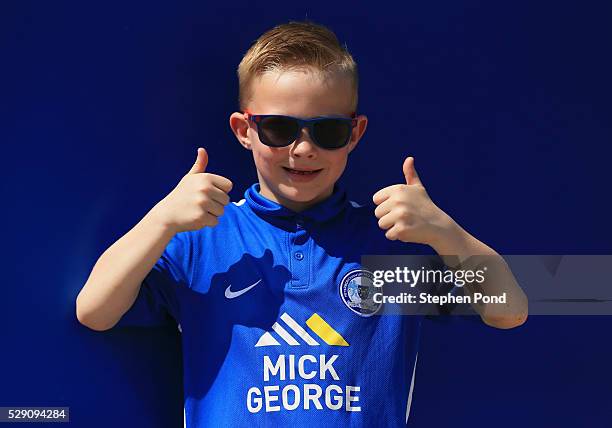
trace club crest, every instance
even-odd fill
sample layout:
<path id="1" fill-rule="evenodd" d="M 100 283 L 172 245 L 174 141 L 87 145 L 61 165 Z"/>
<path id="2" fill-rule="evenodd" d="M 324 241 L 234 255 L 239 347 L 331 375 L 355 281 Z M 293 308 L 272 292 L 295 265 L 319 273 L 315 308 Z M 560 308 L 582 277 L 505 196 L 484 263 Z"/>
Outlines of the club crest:
<path id="1" fill-rule="evenodd" d="M 361 269 L 356 269 L 348 272 L 343 278 L 339 287 L 339 293 L 342 300 L 347 307 L 353 312 L 364 317 L 368 317 L 376 313 L 382 305 L 382 303 L 374 303 L 373 296 L 377 290 L 373 283 L 373 274 L 369 271 Z"/>

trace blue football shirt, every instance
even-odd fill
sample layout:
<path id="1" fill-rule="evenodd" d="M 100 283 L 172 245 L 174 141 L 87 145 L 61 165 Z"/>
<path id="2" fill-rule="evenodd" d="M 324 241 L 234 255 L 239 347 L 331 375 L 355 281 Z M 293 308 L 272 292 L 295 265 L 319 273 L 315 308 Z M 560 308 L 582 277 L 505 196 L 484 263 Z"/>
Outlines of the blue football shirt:
<path id="1" fill-rule="evenodd" d="M 209 427 L 306 426 L 310 427 L 349 426 L 353 427 L 404 426 L 408 420 L 417 355 L 421 316 L 376 316 L 379 307 L 371 298 L 371 274 L 361 268 L 360 259 L 363 254 L 431 254 L 431 249 L 423 245 L 388 241 L 378 226 L 373 205 L 361 206 L 349 201 L 345 191 L 337 187 L 329 198 L 308 210 L 296 213 L 262 196 L 257 183 L 248 189 L 243 200 L 228 205 L 217 226 L 175 235 L 154 267 L 144 280 L 137 300 L 117 325 L 159 325 L 175 319 L 182 334 L 186 428 Z"/>

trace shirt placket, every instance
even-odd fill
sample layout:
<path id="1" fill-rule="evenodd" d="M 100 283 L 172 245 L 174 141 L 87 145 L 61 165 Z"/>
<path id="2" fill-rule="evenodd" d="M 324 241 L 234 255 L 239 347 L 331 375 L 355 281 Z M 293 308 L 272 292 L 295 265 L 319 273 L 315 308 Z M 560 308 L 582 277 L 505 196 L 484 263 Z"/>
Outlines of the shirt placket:
<path id="1" fill-rule="evenodd" d="M 290 285 L 291 288 L 307 288 L 310 283 L 310 264 L 312 263 L 311 256 L 309 251 L 311 243 L 310 235 L 304 227 L 304 219 L 300 216 L 296 216 L 296 225 L 295 232 L 291 232 L 289 243 L 290 249 L 291 271 L 292 277 Z"/>

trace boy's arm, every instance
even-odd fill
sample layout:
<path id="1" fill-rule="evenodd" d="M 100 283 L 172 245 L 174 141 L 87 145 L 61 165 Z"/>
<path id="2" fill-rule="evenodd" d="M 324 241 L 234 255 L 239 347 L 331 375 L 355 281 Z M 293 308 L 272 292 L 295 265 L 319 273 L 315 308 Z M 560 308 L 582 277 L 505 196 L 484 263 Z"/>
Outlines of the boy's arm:
<path id="1" fill-rule="evenodd" d="M 500 296 L 506 292 L 506 304 L 493 303 L 489 304 L 473 304 L 474 309 L 478 312 L 484 322 L 490 326 L 506 329 L 519 326 L 526 321 L 528 312 L 528 301 L 505 262 L 495 251 L 475 238 L 458 225 L 455 221 L 432 202 L 416 172 L 413 157 L 407 157 L 402 168 L 406 179 L 406 184 L 393 185 L 382 189 L 372 197 L 377 206 L 375 213 L 380 228 L 386 230 L 385 236 L 389 239 L 430 245 L 442 258 L 447 266 L 453 268 L 461 266 L 468 258 L 471 266 L 475 259 L 485 260 L 491 268 L 480 285 L 483 295 Z M 463 287 L 467 293 L 475 292 L 469 287 Z"/>
<path id="2" fill-rule="evenodd" d="M 83 288 L 78 295 L 76 303 L 76 315 L 80 323 L 94 330 L 101 331 L 112 328 L 130 308 L 138 296 L 141 284 L 162 254 L 164 250 L 175 233 L 157 214 L 154 208 L 135 226 L 127 233 L 112 245 L 100 256 Z"/>
<path id="3" fill-rule="evenodd" d="M 197 230 L 207 226 L 212 227 L 218 225 L 218 218 L 224 213 L 224 206 L 230 202 L 228 194 L 232 187 L 231 181 L 226 178 L 205 172 L 209 156 L 204 149 L 199 148 L 196 161 L 189 172 L 184 176 L 174 190 L 150 210 L 148 214 L 133 228 L 104 252 L 95 265 L 86 283 L 76 299 L 76 315 L 79 322 L 92 329 L 100 331 L 112 328 L 130 308 L 138 296 L 142 282 L 154 266 L 175 234 L 181 232 Z"/>
<path id="4" fill-rule="evenodd" d="M 477 290 L 475 284 L 463 286 L 464 292 L 472 297 L 471 301 L 472 306 L 486 324 L 496 328 L 505 329 L 513 328 L 521 325 L 526 321 L 528 314 L 528 299 L 516 281 L 514 276 L 506 263 L 498 253 L 471 235 L 449 217 L 448 228 L 442 239 L 438 240 L 432 247 L 442 258 L 446 266 L 453 268 L 476 270 L 474 268 L 485 265 L 488 269 L 483 282 L 477 285 Z M 475 303 L 473 296 L 476 291 L 481 293 L 485 296 L 502 296 L 505 292 L 506 298 L 506 303 Z"/>

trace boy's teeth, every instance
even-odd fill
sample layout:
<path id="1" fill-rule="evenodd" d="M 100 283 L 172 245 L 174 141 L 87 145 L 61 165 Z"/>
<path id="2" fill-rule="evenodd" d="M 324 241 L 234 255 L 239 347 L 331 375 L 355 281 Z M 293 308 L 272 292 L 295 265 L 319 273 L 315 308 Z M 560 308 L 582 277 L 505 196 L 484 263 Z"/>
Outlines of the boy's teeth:
<path id="1" fill-rule="evenodd" d="M 305 175 L 311 174 L 317 171 L 300 171 L 288 168 L 289 171 L 296 174 Z"/>

